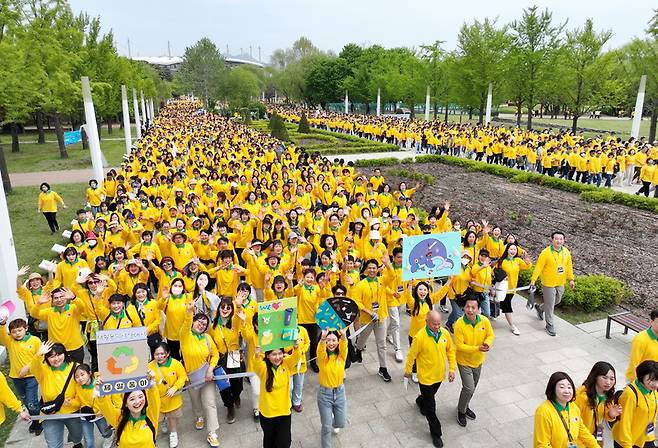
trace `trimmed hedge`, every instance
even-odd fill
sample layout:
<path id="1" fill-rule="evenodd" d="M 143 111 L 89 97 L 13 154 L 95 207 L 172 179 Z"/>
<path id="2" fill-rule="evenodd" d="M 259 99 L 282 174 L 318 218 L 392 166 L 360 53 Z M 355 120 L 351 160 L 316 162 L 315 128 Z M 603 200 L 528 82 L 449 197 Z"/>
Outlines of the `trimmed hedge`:
<path id="1" fill-rule="evenodd" d="M 584 276 L 576 276 L 576 289 L 572 289 L 566 286 L 562 302 L 566 306 L 571 306 L 586 311 L 594 311 L 606 308 L 614 305 L 618 305 L 623 301 L 629 299 L 633 292 L 622 282 L 616 279 L 603 275 L 586 275 Z"/>
<path id="2" fill-rule="evenodd" d="M 389 157 L 391 158 L 369 159 L 358 160 L 353 164 L 357 167 L 368 167 L 389 166 L 393 166 L 399 164 L 399 160 L 397 158 Z"/>
<path id="3" fill-rule="evenodd" d="M 412 179 L 421 182 L 425 183 L 427 185 L 433 185 L 435 180 L 434 176 L 427 174 L 417 173 L 404 169 L 397 169 L 393 168 L 386 171 L 389 176 L 404 177 Z"/>

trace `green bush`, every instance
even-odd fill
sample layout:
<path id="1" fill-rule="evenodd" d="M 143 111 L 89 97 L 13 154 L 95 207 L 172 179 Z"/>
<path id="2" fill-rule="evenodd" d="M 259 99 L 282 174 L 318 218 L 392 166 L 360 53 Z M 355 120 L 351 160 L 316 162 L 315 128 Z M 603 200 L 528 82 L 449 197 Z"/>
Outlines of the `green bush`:
<path id="1" fill-rule="evenodd" d="M 531 267 L 530 269 L 522 270 L 519 273 L 518 282 L 517 287 L 520 287 L 529 285 L 533 270 Z M 536 293 L 541 295 L 541 279 L 538 278 L 535 284 L 537 289 Z"/>
<path id="2" fill-rule="evenodd" d="M 269 124 L 270 134 L 274 137 L 282 141 L 289 141 L 288 131 L 286 127 L 282 118 L 277 114 L 272 114 Z"/>
<path id="3" fill-rule="evenodd" d="M 418 181 L 423 183 L 427 185 L 434 185 L 434 176 L 427 174 L 417 173 L 404 169 L 396 169 L 394 168 L 386 171 L 389 176 L 404 177 Z"/>
<path id="4" fill-rule="evenodd" d="M 584 201 L 595 203 L 612 203 L 624 205 L 658 213 L 658 199 L 642 197 L 618 192 L 609 190 L 594 190 L 592 191 L 586 191 L 581 193 L 580 196 Z"/>
<path id="5" fill-rule="evenodd" d="M 302 114 L 302 115 L 299 122 L 298 129 L 297 129 L 299 133 L 308 134 L 311 132 L 306 114 Z"/>
<path id="6" fill-rule="evenodd" d="M 392 158 L 368 159 L 358 160 L 354 163 L 356 167 L 368 167 L 389 166 L 393 166 L 398 164 L 399 160 L 395 158 L 391 157 Z"/>
<path id="7" fill-rule="evenodd" d="M 617 305 L 631 297 L 632 292 L 625 284 L 618 280 L 604 275 L 586 275 L 584 276 L 576 276 L 576 288 L 572 290 L 568 286 L 565 291 L 562 302 L 565 306 L 571 306 L 586 311 L 593 311 L 603 309 L 613 305 Z"/>

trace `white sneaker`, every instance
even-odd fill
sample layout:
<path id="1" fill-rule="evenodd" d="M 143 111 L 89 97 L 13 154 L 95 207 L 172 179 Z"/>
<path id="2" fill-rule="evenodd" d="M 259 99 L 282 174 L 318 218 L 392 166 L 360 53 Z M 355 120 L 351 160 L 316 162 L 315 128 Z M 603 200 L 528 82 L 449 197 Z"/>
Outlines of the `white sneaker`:
<path id="1" fill-rule="evenodd" d="M 165 418 L 159 426 L 162 433 L 164 434 L 169 432 L 168 424 L 166 419 Z"/>
<path id="2" fill-rule="evenodd" d="M 171 432 L 169 435 L 169 444 L 170 448 L 176 448 L 178 445 L 178 437 L 177 432 Z"/>
<path id="3" fill-rule="evenodd" d="M 511 330 L 513 334 L 518 336 L 519 334 L 520 336 L 520 332 L 516 326 L 512 326 Z"/>
<path id="4" fill-rule="evenodd" d="M 114 445 L 114 435 L 111 436 L 103 439 L 102 448 L 112 448 Z"/>
<path id="5" fill-rule="evenodd" d="M 207 437 L 207 441 L 210 446 L 214 448 L 220 447 L 219 446 L 219 441 L 218 437 L 215 432 L 210 432 Z"/>
<path id="6" fill-rule="evenodd" d="M 414 383 L 418 383 L 418 380 L 417 373 L 413 372 L 415 373 L 412 373 L 412 380 Z"/>
<path id="7" fill-rule="evenodd" d="M 395 351 L 395 360 L 400 363 L 403 362 L 404 358 L 402 351 L 398 349 L 398 350 Z"/>
<path id="8" fill-rule="evenodd" d="M 439 307 L 442 312 L 447 313 L 449 312 L 449 309 L 444 305 L 440 305 L 440 307 Z"/>
<path id="9" fill-rule="evenodd" d="M 334 434 L 338 434 L 340 432 L 340 428 L 333 428 L 333 432 Z"/>

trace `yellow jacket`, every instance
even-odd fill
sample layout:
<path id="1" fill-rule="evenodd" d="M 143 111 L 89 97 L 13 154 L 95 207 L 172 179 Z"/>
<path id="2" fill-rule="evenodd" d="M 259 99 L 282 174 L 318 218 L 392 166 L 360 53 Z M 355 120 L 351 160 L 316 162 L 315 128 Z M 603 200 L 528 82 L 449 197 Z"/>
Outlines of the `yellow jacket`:
<path id="1" fill-rule="evenodd" d="M 41 192 L 38 197 L 38 208 L 40 211 L 45 213 L 50 212 L 57 212 L 58 210 L 57 204 L 59 203 L 64 204 L 63 199 L 56 192 L 49 190 L 47 193 Z"/>
<path id="2" fill-rule="evenodd" d="M 219 353 L 215 344 L 211 336 L 206 333 L 200 335 L 193 332 L 191 328 L 193 315 L 191 313 L 187 313 L 180 332 L 181 353 L 184 362 L 185 368 L 188 373 L 192 372 L 202 367 L 204 363 L 208 363 L 208 366 L 213 368 L 218 364 L 219 358 Z"/>
<path id="3" fill-rule="evenodd" d="M 577 442 L 579 447 L 592 448 L 600 447 L 595 438 L 587 429 L 582 420 L 578 406 L 572 403 L 567 404 L 565 409 L 558 411 L 554 403 L 546 399 L 537 409 L 535 413 L 534 425 L 533 448 L 558 448 L 567 447 L 569 442 L 569 437 L 560 417 L 560 414 L 569 428 L 569 431 L 574 442 Z"/>
<path id="4" fill-rule="evenodd" d="M 415 316 L 413 313 L 414 306 L 415 304 L 415 300 L 411 294 L 407 294 L 406 307 L 411 313 L 408 335 L 413 338 L 425 325 L 426 316 L 431 310 L 430 306 L 423 300 L 420 304 L 418 312 Z"/>
<path id="5" fill-rule="evenodd" d="M 507 275 L 508 283 L 508 289 L 513 289 L 517 287 L 518 283 L 519 272 L 522 270 L 528 269 L 533 265 L 527 263 L 522 259 L 518 257 L 512 258 L 507 258 L 500 263 L 501 267 Z"/>
<path id="6" fill-rule="evenodd" d="M 87 262 L 82 259 L 78 258 L 72 263 L 65 260 L 58 263 L 55 272 L 55 278 L 53 284 L 53 289 L 62 286 L 71 289 L 73 289 L 78 272 L 81 268 L 89 268 Z"/>
<path id="7" fill-rule="evenodd" d="M 64 306 L 61 310 L 47 304 L 39 305 L 34 313 L 36 318 L 47 322 L 48 328 L 49 339 L 53 341 L 62 343 L 68 351 L 75 350 L 83 346 L 83 341 L 80 330 L 80 326 L 81 316 L 86 312 L 86 308 L 81 300 L 76 300 Z"/>
<path id="8" fill-rule="evenodd" d="M 10 388 L 4 375 L 0 371 L 0 426 L 4 423 L 6 419 L 5 410 L 5 406 L 8 407 L 17 413 L 21 411 L 23 407 L 21 403 Z"/>
<path id="9" fill-rule="evenodd" d="M 262 357 L 254 358 L 253 368 L 255 373 L 259 376 L 260 380 L 259 410 L 262 415 L 268 418 L 290 415 L 291 404 L 290 389 L 290 377 L 296 373 L 296 369 L 300 354 L 299 349 L 293 349 L 292 355 L 285 357 L 281 365 L 277 368 L 273 369 L 274 377 L 271 393 L 266 390 L 267 369 L 267 365 Z"/>
<path id="10" fill-rule="evenodd" d="M 576 392 L 574 402 L 580 411 L 582 421 L 587 429 L 591 434 L 596 435 L 596 427 L 602 425 L 604 420 L 611 421 L 615 420 L 608 417 L 608 412 L 609 406 L 606 405 L 606 396 L 597 397 L 598 399 L 596 410 L 596 422 L 594 416 L 594 410 L 590 405 L 585 386 L 580 386 Z"/>
<path id="11" fill-rule="evenodd" d="M 566 247 L 562 247 L 560 251 L 556 251 L 552 246 L 550 246 L 541 251 L 531 278 L 532 283 L 536 282 L 537 278 L 541 278 L 542 285 L 548 287 L 564 286 L 565 282 L 574 279 L 571 253 Z"/>
<path id="12" fill-rule="evenodd" d="M 352 298 L 356 303 L 361 311 L 360 316 L 360 320 L 362 324 L 368 324 L 372 319 L 369 314 L 363 311 L 365 308 L 373 312 L 376 307 L 378 316 L 381 322 L 388 317 L 387 297 L 391 290 L 385 285 L 383 279 L 377 277 L 373 279 L 365 278 L 358 282 L 352 291 L 353 296 Z"/>
<path id="13" fill-rule="evenodd" d="M 494 340 L 494 333 L 490 321 L 484 316 L 477 314 L 475 323 L 469 321 L 466 315 L 456 321 L 454 325 L 454 334 L 456 349 L 456 358 L 457 364 L 474 368 L 480 366 L 484 361 L 486 356 L 485 352 L 480 351 L 479 348 L 482 344 L 486 344 L 491 347 Z"/>
<path id="14" fill-rule="evenodd" d="M 319 342 L 317 346 L 317 364 L 319 368 L 318 383 L 322 386 L 328 388 L 336 388 L 343 384 L 345 373 L 345 363 L 348 355 L 347 338 L 341 336 L 337 350 L 329 355 L 327 352 L 326 342 Z"/>
<path id="15" fill-rule="evenodd" d="M 619 420 L 613 427 L 612 433 L 614 441 L 618 443 L 622 448 L 644 447 L 646 441 L 654 440 L 647 435 L 647 426 L 652 422 L 655 426 L 658 403 L 658 393 L 646 390 L 637 380 L 626 386 L 619 398 L 619 403 L 623 409 L 622 415 Z"/>
<path id="16" fill-rule="evenodd" d="M 413 341 L 407 356 L 405 367 L 405 374 L 411 374 L 414 361 L 416 362 L 418 379 L 420 384 L 427 385 L 432 385 L 443 381 L 446 373 L 446 361 L 450 372 L 454 373 L 456 368 L 456 349 L 449 332 L 444 329 L 439 329 L 438 338 L 434 337 L 426 325 L 413 337 Z"/>
<path id="17" fill-rule="evenodd" d="M 626 373 L 626 377 L 628 381 L 634 381 L 636 378 L 636 367 L 642 362 L 646 360 L 658 360 L 658 338 L 649 327 L 648 329 L 637 334 L 633 339 L 631 346 L 629 363 Z"/>
<path id="18" fill-rule="evenodd" d="M 320 289 L 318 285 L 314 284 L 310 287 L 300 283 L 295 288 L 295 294 L 298 300 L 298 324 L 314 324 L 316 321 L 315 316 L 317 309 L 321 302 L 320 297 Z"/>
<path id="19" fill-rule="evenodd" d="M 43 401 L 47 402 L 55 399 L 62 391 L 69 373 L 73 367 L 73 364 L 64 362 L 60 367 L 56 369 L 47 365 L 43 357 L 39 356 L 35 356 L 30 364 L 30 370 L 34 375 L 39 384 Z M 66 414 L 75 412 L 79 409 L 75 407 L 75 380 L 72 378 L 67 387 L 65 394 L 65 399 L 68 398 L 71 402 L 68 404 L 64 403 L 57 414 Z"/>
<path id="20" fill-rule="evenodd" d="M 12 378 L 20 378 L 19 371 L 25 366 L 29 365 L 37 353 L 41 345 L 41 340 L 37 337 L 26 333 L 22 340 L 16 340 L 6 331 L 8 331 L 3 324 L 0 330 L 0 344 L 6 347 L 8 354 L 10 368 L 9 375 Z M 33 375 L 29 374 L 25 377 L 32 377 Z"/>
<path id="21" fill-rule="evenodd" d="M 186 318 L 186 303 L 192 300 L 191 294 L 182 294 L 181 297 L 175 297 L 171 294 L 164 304 L 165 324 L 163 336 L 168 340 L 180 341 L 179 334 L 184 327 L 183 323 Z"/>
<path id="22" fill-rule="evenodd" d="M 149 369 L 155 373 L 154 380 L 157 386 L 161 402 L 161 412 L 170 412 L 182 407 L 183 403 L 183 394 L 177 394 L 170 398 L 165 396 L 170 388 L 180 391 L 188 379 L 185 369 L 181 363 L 177 360 L 170 357 L 164 364 L 159 365 L 155 359 L 149 363 Z"/>

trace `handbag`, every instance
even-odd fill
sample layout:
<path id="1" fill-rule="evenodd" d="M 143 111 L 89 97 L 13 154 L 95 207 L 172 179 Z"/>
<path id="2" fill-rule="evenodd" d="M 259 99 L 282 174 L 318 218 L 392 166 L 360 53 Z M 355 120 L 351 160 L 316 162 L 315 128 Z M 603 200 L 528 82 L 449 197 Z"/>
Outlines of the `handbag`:
<path id="1" fill-rule="evenodd" d="M 220 392 L 224 390 L 225 390 L 231 386 L 230 382 L 228 378 L 223 378 L 221 379 L 217 379 L 216 378 L 215 383 L 217 387 Z M 219 376 L 226 375 L 226 373 L 223 367 L 221 366 L 217 366 L 213 371 L 214 376 Z"/>
<path id="2" fill-rule="evenodd" d="M 62 390 L 55 399 L 47 402 L 43 402 L 43 398 L 40 399 L 40 412 L 44 414 L 54 414 L 58 412 L 61 408 L 64 402 L 66 390 L 73 376 L 73 372 L 74 372 L 78 364 L 74 364 L 69 373 L 67 377 L 66 381 Z"/>

